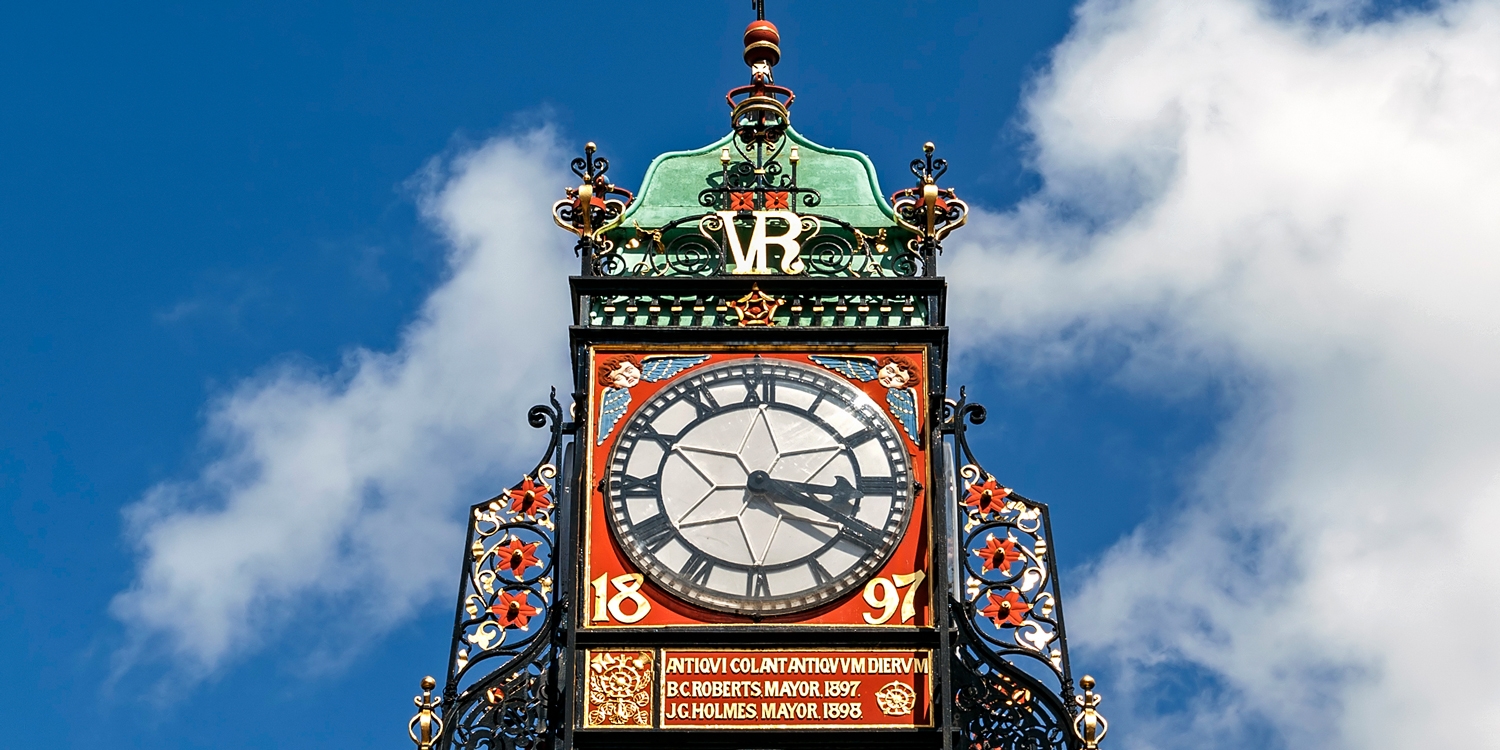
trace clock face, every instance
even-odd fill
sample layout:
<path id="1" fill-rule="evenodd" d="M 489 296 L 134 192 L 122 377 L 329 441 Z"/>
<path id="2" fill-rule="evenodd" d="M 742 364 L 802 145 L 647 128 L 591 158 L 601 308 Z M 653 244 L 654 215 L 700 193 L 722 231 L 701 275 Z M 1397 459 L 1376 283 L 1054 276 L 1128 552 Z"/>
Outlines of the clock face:
<path id="1" fill-rule="evenodd" d="M 741 614 L 774 615 L 815 608 L 859 586 L 891 556 L 909 523 L 912 505 L 912 481 L 908 452 L 890 419 L 869 396 L 827 371 L 795 363 L 756 357 L 702 367 L 669 384 L 639 409 L 625 425 L 610 456 L 606 516 L 626 555 L 658 585 L 700 606 Z"/>

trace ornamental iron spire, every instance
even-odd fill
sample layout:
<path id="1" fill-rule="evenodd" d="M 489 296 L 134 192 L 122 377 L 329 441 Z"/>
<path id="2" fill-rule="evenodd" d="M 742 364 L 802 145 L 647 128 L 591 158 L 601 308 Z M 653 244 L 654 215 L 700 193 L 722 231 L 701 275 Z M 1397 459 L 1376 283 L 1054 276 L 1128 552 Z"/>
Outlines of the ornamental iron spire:
<path id="1" fill-rule="evenodd" d="M 920 248 L 925 253 L 941 249 L 941 241 L 954 230 L 966 223 L 969 206 L 963 201 L 958 199 L 953 188 L 939 188 L 936 181 L 946 173 L 948 165 L 945 159 L 934 159 L 935 146 L 931 141 L 923 145 L 924 156 L 913 160 L 910 165 L 911 172 L 917 179 L 917 186 L 898 191 L 890 197 L 899 225 L 919 235 L 911 242 L 913 250 Z"/>
<path id="2" fill-rule="evenodd" d="M 556 202 L 552 211 L 555 224 L 579 236 L 574 252 L 582 254 L 585 249 L 592 251 L 608 243 L 603 234 L 619 225 L 626 209 L 634 199 L 633 192 L 610 183 L 606 175 L 610 165 L 607 159 L 595 156 L 597 144 L 590 142 L 585 145 L 585 156 L 573 159 L 570 166 L 575 175 L 583 181 L 577 188 L 565 188 L 565 198 Z"/>
<path id="3" fill-rule="evenodd" d="M 790 89 L 774 84 L 773 68 L 780 62 L 781 56 L 779 31 L 774 24 L 764 19 L 763 2 L 756 2 L 757 20 L 748 25 L 744 34 L 744 60 L 751 70 L 751 84 L 729 90 L 726 98 L 732 111 L 731 118 L 732 126 L 741 139 L 747 143 L 765 142 L 772 145 L 781 138 L 789 124 L 789 108 L 796 96 Z"/>

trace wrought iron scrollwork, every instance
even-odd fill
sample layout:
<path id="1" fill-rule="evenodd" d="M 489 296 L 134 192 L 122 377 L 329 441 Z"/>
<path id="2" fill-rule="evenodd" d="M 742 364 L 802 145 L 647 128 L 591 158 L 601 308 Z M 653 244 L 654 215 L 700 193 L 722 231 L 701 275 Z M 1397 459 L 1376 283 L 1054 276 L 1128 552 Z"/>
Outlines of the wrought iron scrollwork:
<path id="1" fill-rule="evenodd" d="M 597 147 L 590 141 L 585 147 L 585 156 L 572 159 L 571 170 L 583 181 L 577 188 L 565 188 L 565 198 L 554 203 L 552 210 L 555 224 L 579 236 L 574 251 L 584 257 L 595 274 L 614 275 L 624 271 L 624 262 L 604 234 L 619 225 L 634 196 L 632 192 L 611 183 L 606 176 L 609 166 L 608 160 L 595 154 Z"/>
<path id="2" fill-rule="evenodd" d="M 724 273 L 728 263 L 727 247 L 733 244 L 726 232 L 735 231 L 732 221 L 717 212 L 678 218 L 654 230 L 634 226 L 634 237 L 624 243 L 627 249 L 643 252 L 643 257 L 628 271 L 637 276 L 683 275 L 690 276 L 712 276 Z M 887 273 L 876 256 L 887 252 L 886 229 L 870 235 L 842 220 L 815 214 L 800 214 L 795 217 L 799 224 L 797 233 L 803 275 L 836 276 L 842 275 L 876 277 L 891 275 L 914 276 L 921 269 L 920 264 L 904 268 L 898 263 Z M 616 275 L 624 270 L 624 262 L 617 253 L 606 253 L 600 257 L 608 266 L 606 275 Z"/>
<path id="3" fill-rule="evenodd" d="M 983 406 L 962 400 L 951 405 L 951 423 L 955 440 L 958 477 L 962 479 L 958 510 L 963 526 L 960 532 L 960 579 L 964 585 L 963 611 L 975 634 L 993 652 L 1005 657 L 1020 656 L 1038 661 L 1065 683 L 1070 681 L 1063 640 L 1056 582 L 1055 560 L 1049 553 L 1050 523 L 1045 505 L 1030 500 L 999 483 L 994 476 L 979 466 L 966 439 L 966 424 L 981 424 L 987 415 Z"/>
<path id="4" fill-rule="evenodd" d="M 645 246 L 645 257 L 631 269 L 632 274 L 646 276 L 671 274 L 693 276 L 709 276 L 721 273 L 724 267 L 725 252 L 713 234 L 723 232 L 723 222 L 717 214 L 704 214 L 674 220 L 657 229 L 647 230 L 635 225 L 636 236 L 627 242 L 627 248 L 636 249 Z"/>
<path id="5" fill-rule="evenodd" d="M 917 180 L 917 186 L 898 191 L 890 198 L 898 224 L 918 235 L 906 244 L 910 258 L 903 258 L 901 262 L 930 265 L 941 250 L 941 241 L 966 222 L 969 209 L 965 202 L 957 198 L 954 189 L 938 187 L 937 180 L 947 172 L 947 162 L 943 159 L 934 159 L 935 146 L 930 141 L 923 146 L 924 156 L 913 160 L 909 168 Z"/>
<path id="6" fill-rule="evenodd" d="M 699 205 L 718 211 L 764 211 L 773 210 L 794 211 L 800 208 L 814 208 L 821 204 L 821 196 L 815 189 L 798 186 L 797 175 L 800 153 L 797 145 L 789 145 L 785 139 L 745 142 L 737 139 L 720 151 L 721 170 L 715 183 L 699 192 Z M 786 151 L 790 171 L 784 168 L 779 158 Z"/>
<path id="7" fill-rule="evenodd" d="M 557 655 L 556 634 L 561 622 L 562 604 L 556 600 L 556 482 L 564 435 L 572 431 L 554 391 L 548 404 L 534 406 L 527 414 L 530 426 L 550 429 L 550 443 L 535 468 L 510 489 L 470 508 L 467 543 L 448 674 L 442 698 L 424 706 L 418 698 L 419 713 L 412 723 L 412 740 L 421 748 L 508 750 L 536 747 L 549 733 L 548 676 Z M 421 744 L 424 730 L 430 744 Z M 428 729 L 436 727 L 435 741 Z"/>
<path id="8" fill-rule="evenodd" d="M 960 728 L 965 746 L 970 750 L 1075 750 L 1069 735 L 1070 717 L 1065 707 L 1050 690 L 1025 673 L 1004 662 L 989 658 L 971 645 L 960 645 L 954 655 L 955 706 L 961 718 Z"/>
<path id="9" fill-rule="evenodd" d="M 974 456 L 967 439 L 967 426 L 982 424 L 988 416 L 983 405 L 968 402 L 963 388 L 959 400 L 944 403 L 944 431 L 954 437 L 956 475 L 962 480 L 957 505 L 961 600 L 952 604 L 961 635 L 956 674 L 969 682 L 967 704 L 960 692 L 962 719 L 969 731 L 995 743 L 975 747 L 1095 749 L 1106 724 L 1096 710 L 1100 698 L 1092 692 L 1093 680 L 1086 677 L 1087 708 L 1081 696 L 1075 696 L 1065 636 L 1055 558 L 1050 549 L 1051 525 L 1047 506 L 1023 496 L 1000 483 Z M 1035 669 L 1057 685 L 1055 692 L 1031 672 Z M 1011 687 L 1025 688 L 1024 694 L 1012 691 Z"/>

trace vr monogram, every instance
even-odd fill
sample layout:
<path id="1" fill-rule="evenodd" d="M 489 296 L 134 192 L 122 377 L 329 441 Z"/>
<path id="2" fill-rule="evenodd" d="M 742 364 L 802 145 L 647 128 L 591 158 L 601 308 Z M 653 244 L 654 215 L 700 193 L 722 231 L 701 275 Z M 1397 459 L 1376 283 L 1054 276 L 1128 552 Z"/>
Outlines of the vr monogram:
<path id="1" fill-rule="evenodd" d="M 767 247 L 774 244 L 782 249 L 780 271 L 787 274 L 801 274 L 806 266 L 800 258 L 801 247 L 798 240 L 802 230 L 801 217 L 790 211 L 753 211 L 754 225 L 748 245 L 743 244 L 733 221 L 739 213 L 731 211 L 719 211 L 718 215 L 722 221 L 734 262 L 733 274 L 768 274 Z M 778 220 L 787 226 L 782 234 L 771 235 L 768 222 L 773 219 Z"/>

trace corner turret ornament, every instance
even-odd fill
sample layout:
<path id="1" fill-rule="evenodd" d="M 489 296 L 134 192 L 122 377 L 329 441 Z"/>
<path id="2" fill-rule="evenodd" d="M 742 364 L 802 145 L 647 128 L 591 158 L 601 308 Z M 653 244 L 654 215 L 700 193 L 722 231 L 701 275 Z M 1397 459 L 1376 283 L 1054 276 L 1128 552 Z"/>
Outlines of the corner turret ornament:
<path id="1" fill-rule="evenodd" d="M 917 185 L 894 193 L 891 198 L 898 223 L 918 236 L 911 241 L 922 247 L 940 250 L 942 240 L 967 221 L 968 207 L 952 189 L 939 188 L 936 181 L 948 170 L 946 159 L 934 159 L 935 145 L 930 141 L 923 145 L 924 156 L 911 162 L 910 170 L 918 179 Z"/>
<path id="2" fill-rule="evenodd" d="M 578 187 L 565 189 L 565 198 L 556 202 L 552 211 L 555 223 L 579 237 L 575 252 L 587 255 L 609 245 L 609 241 L 603 238 L 604 234 L 619 225 L 624 212 L 634 197 L 632 193 L 609 182 L 606 176 L 609 166 L 608 159 L 594 156 L 597 148 L 592 141 L 585 145 L 585 156 L 573 160 L 570 166 L 573 172 L 584 181 Z"/>
<path id="3" fill-rule="evenodd" d="M 579 182 L 551 207 L 555 223 L 576 237 L 579 274 L 571 278 L 573 390 L 530 409 L 526 421 L 548 436 L 538 460 L 516 483 L 468 509 L 447 672 L 423 679 L 407 734 L 418 750 L 629 750 L 677 744 L 810 750 L 856 742 L 868 749 L 1098 750 L 1108 730 L 1093 677 L 1073 678 L 1049 508 L 1005 485 L 972 451 L 967 431 L 987 418 L 962 388 L 950 399 L 945 281 L 936 270 L 944 240 L 967 221 L 969 206 L 941 182 L 949 167 L 929 142 L 910 166 L 916 185 L 885 195 L 866 156 L 814 143 L 791 127 L 792 90 L 775 82 L 782 37 L 758 0 L 742 40 L 750 82 L 728 91 L 729 131 L 714 144 L 658 156 L 635 191 L 614 185 L 593 141 L 570 164 Z"/>

